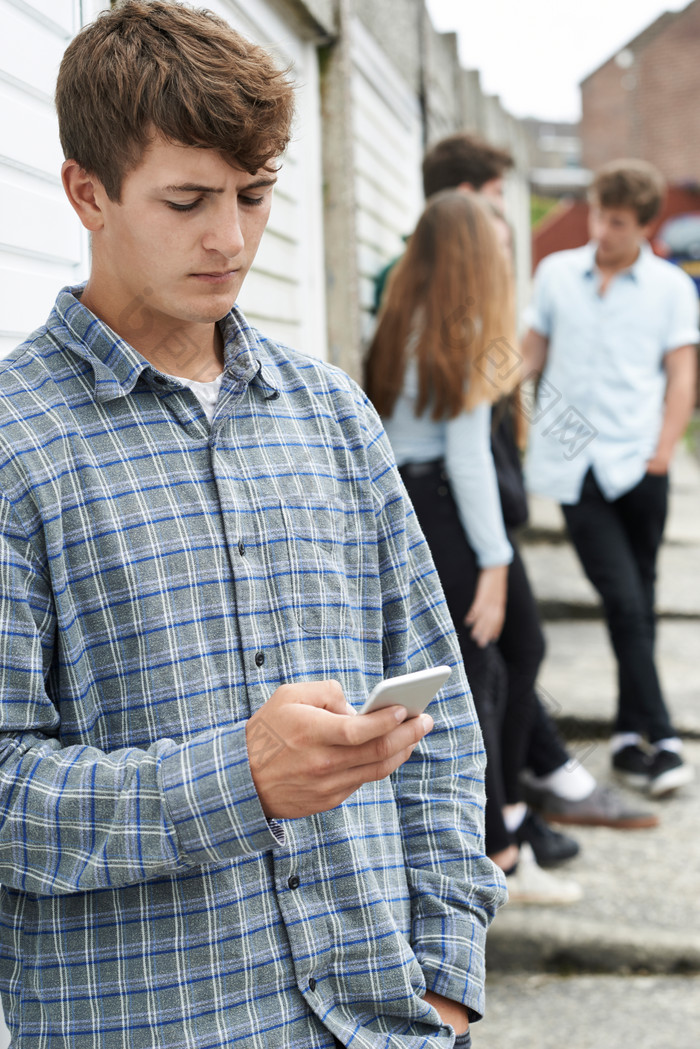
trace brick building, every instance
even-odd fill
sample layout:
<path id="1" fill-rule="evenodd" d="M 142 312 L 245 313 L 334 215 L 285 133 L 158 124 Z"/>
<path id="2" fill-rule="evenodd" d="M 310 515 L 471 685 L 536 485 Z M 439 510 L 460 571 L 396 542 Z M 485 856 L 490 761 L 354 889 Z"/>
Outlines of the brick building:
<path id="1" fill-rule="evenodd" d="M 700 184 L 700 0 L 694 0 L 680 12 L 666 12 L 581 82 L 582 110 L 581 133 L 583 166 L 593 169 L 610 160 L 625 156 L 639 157 L 654 163 L 670 182 Z"/>

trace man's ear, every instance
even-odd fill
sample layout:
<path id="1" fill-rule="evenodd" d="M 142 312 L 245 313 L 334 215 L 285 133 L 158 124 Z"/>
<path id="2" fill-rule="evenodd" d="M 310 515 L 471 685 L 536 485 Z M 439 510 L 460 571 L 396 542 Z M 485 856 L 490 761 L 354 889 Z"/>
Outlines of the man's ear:
<path id="1" fill-rule="evenodd" d="M 97 177 L 88 174 L 75 160 L 69 159 L 64 162 L 61 171 L 61 176 L 64 189 L 71 205 L 76 212 L 83 226 L 89 231 L 94 233 L 102 229 L 104 224 L 104 216 L 99 201 L 105 199 L 106 195 L 101 183 Z"/>

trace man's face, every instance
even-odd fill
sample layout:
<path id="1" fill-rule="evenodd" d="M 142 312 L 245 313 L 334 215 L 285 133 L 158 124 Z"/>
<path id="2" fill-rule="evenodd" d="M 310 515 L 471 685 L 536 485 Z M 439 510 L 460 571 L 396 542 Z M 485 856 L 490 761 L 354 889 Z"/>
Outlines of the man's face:
<path id="1" fill-rule="evenodd" d="M 638 255 L 640 246 L 649 231 L 649 226 L 640 225 L 637 214 L 632 208 L 622 207 L 604 207 L 592 201 L 589 212 L 589 230 L 591 239 L 598 243 L 596 261 L 600 266 L 609 267 L 632 265 Z"/>
<path id="2" fill-rule="evenodd" d="M 98 182 L 96 192 L 104 223 L 93 235 L 93 269 L 90 284 L 103 303 L 107 318 L 120 335 L 130 341 L 130 328 L 150 343 L 163 334 L 187 324 L 212 325 L 231 309 L 254 259 L 269 216 L 275 174 L 263 169 L 254 175 L 230 166 L 219 154 L 211 150 L 174 144 L 157 136 L 137 167 L 124 178 L 120 204 L 109 200 Z"/>

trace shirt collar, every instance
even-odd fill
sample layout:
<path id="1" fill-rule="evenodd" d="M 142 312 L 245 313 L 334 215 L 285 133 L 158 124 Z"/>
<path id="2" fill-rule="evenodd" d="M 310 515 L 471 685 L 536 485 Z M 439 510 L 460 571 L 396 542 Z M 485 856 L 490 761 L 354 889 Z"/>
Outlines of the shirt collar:
<path id="1" fill-rule="evenodd" d="M 93 373 L 95 398 L 100 403 L 130 394 L 142 374 L 146 380 L 163 377 L 143 356 L 79 301 L 86 284 L 63 288 L 59 293 L 48 326 L 59 336 L 61 344 L 75 353 L 90 365 Z M 266 397 L 273 398 L 279 395 L 279 389 L 268 377 L 270 369 L 263 369 L 263 348 L 258 333 L 250 327 L 241 311 L 236 306 L 218 323 L 224 340 L 224 374 L 238 390 L 254 381 L 264 388 Z"/>
<path id="2" fill-rule="evenodd" d="M 640 250 L 637 258 L 633 264 L 621 273 L 628 275 L 637 282 L 642 274 L 642 270 L 653 253 L 648 241 L 643 241 L 640 246 Z M 582 273 L 587 277 L 591 277 L 595 275 L 596 270 L 595 265 L 595 257 L 597 249 L 597 243 L 594 241 L 589 241 L 581 250 Z"/>

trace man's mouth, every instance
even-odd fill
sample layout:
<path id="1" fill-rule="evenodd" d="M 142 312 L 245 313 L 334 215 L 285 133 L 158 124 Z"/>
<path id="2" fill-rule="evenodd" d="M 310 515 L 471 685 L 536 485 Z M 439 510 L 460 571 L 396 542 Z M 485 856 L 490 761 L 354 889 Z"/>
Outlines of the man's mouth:
<path id="1" fill-rule="evenodd" d="M 190 275 L 196 279 L 204 282 L 217 284 L 218 283 L 224 283 L 234 277 L 238 273 L 238 269 L 223 271 L 217 271 L 194 273 Z"/>

